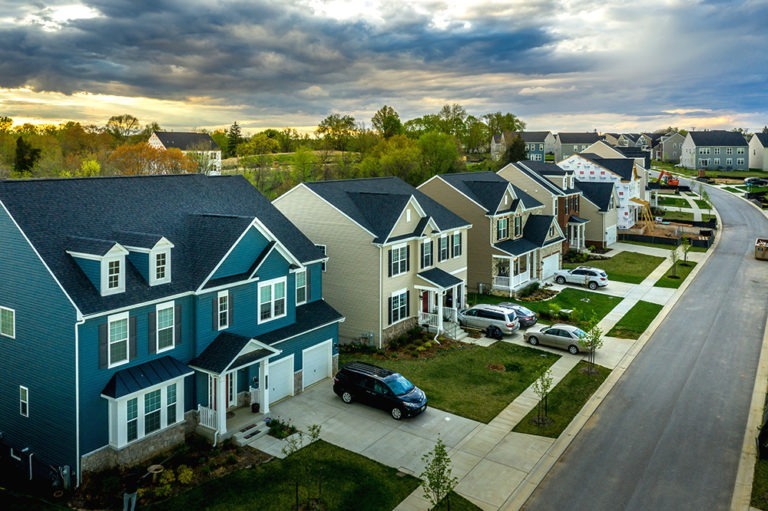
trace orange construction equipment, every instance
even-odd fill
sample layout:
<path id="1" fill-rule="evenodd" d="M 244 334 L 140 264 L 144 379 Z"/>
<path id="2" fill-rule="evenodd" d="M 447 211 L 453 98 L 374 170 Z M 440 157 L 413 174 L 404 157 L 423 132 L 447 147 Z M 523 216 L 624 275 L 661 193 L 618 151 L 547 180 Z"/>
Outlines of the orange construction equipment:
<path id="1" fill-rule="evenodd" d="M 657 183 L 668 186 L 675 187 L 679 186 L 679 179 L 671 174 L 665 170 L 661 170 L 657 179 Z"/>

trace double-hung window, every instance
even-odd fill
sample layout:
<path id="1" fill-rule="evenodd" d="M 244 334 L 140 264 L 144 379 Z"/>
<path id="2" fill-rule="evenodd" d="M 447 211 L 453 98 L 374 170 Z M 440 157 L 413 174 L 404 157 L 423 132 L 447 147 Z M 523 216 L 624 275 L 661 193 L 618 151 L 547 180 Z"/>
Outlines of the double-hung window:
<path id="1" fill-rule="evenodd" d="M 409 252 L 407 244 L 401 246 L 392 248 L 390 251 L 390 276 L 394 276 L 406 273 L 409 269 L 408 260 Z"/>
<path id="2" fill-rule="evenodd" d="M 500 241 L 505 239 L 509 237 L 508 223 L 508 218 L 504 217 L 497 220 L 497 230 L 496 228 L 497 240 Z"/>
<path id="3" fill-rule="evenodd" d="M 449 258 L 450 245 L 449 244 L 449 236 L 442 236 L 439 240 L 439 261 L 445 260 Z"/>
<path id="4" fill-rule="evenodd" d="M 171 268 L 170 249 L 164 249 L 160 251 L 154 251 L 150 253 L 150 268 L 151 276 L 150 285 L 156 285 L 171 282 Z"/>
<path id="5" fill-rule="evenodd" d="M 462 248 L 461 233 L 457 232 L 452 235 L 452 255 L 454 258 L 460 256 L 462 252 Z"/>
<path id="6" fill-rule="evenodd" d="M 109 317 L 108 322 L 108 364 L 110 368 L 119 365 L 128 361 L 129 357 L 129 314 L 127 312 L 118 314 Z"/>
<path id="7" fill-rule="evenodd" d="M 0 335 L 12 338 L 15 338 L 15 312 L 13 309 L 2 307 L 0 307 Z"/>
<path id="8" fill-rule="evenodd" d="M 514 238 L 518 238 L 523 235 L 522 234 L 522 217 L 520 216 L 515 216 L 514 219 Z"/>
<path id="9" fill-rule="evenodd" d="M 174 302 L 157 305 L 156 314 L 156 349 L 157 353 L 174 348 L 175 333 Z"/>
<path id="10" fill-rule="evenodd" d="M 216 325 L 218 330 L 220 330 L 228 328 L 230 323 L 230 300 L 228 291 L 221 291 L 217 294 L 216 303 Z"/>
<path id="11" fill-rule="evenodd" d="M 286 277 L 281 278 L 275 279 L 259 284 L 259 322 L 263 322 L 272 320 L 286 316 Z"/>
<path id="12" fill-rule="evenodd" d="M 130 443 L 143 438 L 148 435 L 178 423 L 182 417 L 184 399 L 182 378 L 176 378 L 161 386 L 155 386 L 120 399 L 110 400 L 110 417 L 116 419 L 117 428 L 110 428 L 110 444 L 116 447 L 122 447 Z"/>
<path id="13" fill-rule="evenodd" d="M 115 259 L 107 262 L 107 289 L 111 290 L 120 289 L 121 273 L 121 259 Z"/>
<path id="14" fill-rule="evenodd" d="M 300 270 L 295 273 L 296 291 L 296 304 L 299 305 L 305 303 L 307 300 L 307 291 L 306 270 Z"/>
<path id="15" fill-rule="evenodd" d="M 393 293 L 390 298 L 390 324 L 392 324 L 407 318 L 408 316 L 408 308 L 409 294 L 406 288 Z"/>
<path id="16" fill-rule="evenodd" d="M 148 434 L 158 430 L 161 428 L 161 390 L 159 389 L 149 392 L 144 395 L 144 433 Z"/>
<path id="17" fill-rule="evenodd" d="M 28 388 L 24 386 L 19 387 L 20 410 L 20 414 L 24 417 L 29 417 L 29 392 Z"/>
<path id="18" fill-rule="evenodd" d="M 427 240 L 422 243 L 421 248 L 421 267 L 422 269 L 430 267 L 433 265 L 433 255 L 432 250 L 433 248 L 433 244 L 432 240 Z"/>

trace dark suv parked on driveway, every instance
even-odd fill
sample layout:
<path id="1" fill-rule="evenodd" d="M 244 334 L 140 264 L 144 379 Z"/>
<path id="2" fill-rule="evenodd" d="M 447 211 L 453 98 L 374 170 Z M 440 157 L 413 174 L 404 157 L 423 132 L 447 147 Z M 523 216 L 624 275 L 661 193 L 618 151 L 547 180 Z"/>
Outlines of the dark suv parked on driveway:
<path id="1" fill-rule="evenodd" d="M 427 399 L 425 393 L 400 374 L 374 365 L 362 362 L 350 362 L 341 368 L 334 378 L 333 390 L 346 404 L 356 400 L 369 405 L 389 411 L 394 419 L 399 420 L 403 417 L 412 417 L 424 411 L 427 407 Z"/>

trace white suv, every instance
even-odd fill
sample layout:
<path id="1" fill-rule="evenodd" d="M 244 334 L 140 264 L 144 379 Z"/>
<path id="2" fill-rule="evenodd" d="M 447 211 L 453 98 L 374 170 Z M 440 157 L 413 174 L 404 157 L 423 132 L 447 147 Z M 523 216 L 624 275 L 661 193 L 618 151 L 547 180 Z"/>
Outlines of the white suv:
<path id="1" fill-rule="evenodd" d="M 580 266 L 571 270 L 563 269 L 555 272 L 555 281 L 559 284 L 571 283 L 585 285 L 594 290 L 600 287 L 605 287 L 608 283 L 607 275 L 602 269 L 585 266 Z"/>

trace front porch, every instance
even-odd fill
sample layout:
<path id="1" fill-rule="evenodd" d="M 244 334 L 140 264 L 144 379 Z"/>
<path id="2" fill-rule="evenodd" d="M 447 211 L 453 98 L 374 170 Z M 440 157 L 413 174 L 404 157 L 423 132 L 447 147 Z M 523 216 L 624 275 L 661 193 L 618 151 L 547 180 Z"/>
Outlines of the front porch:
<path id="1" fill-rule="evenodd" d="M 529 253 L 517 256 L 493 256 L 492 273 L 492 290 L 513 296 L 515 292 L 535 281 L 534 272 L 534 261 L 533 253 Z"/>
<path id="2" fill-rule="evenodd" d="M 443 334 L 455 340 L 462 331 L 458 324 L 458 310 L 464 306 L 465 300 L 465 284 L 463 280 L 438 269 L 433 269 L 418 275 L 427 285 L 419 285 L 415 286 L 419 293 L 418 324 L 423 327 L 438 334 Z"/>

